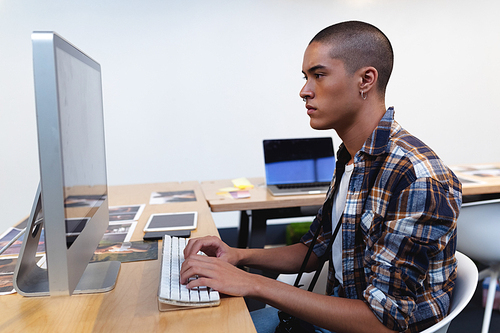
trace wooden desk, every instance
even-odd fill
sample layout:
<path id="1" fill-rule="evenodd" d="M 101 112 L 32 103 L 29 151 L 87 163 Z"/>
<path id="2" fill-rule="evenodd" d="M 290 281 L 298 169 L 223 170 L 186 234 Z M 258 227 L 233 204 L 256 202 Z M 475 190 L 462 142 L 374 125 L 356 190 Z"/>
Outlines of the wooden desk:
<path id="1" fill-rule="evenodd" d="M 262 248 L 265 244 L 265 236 L 267 220 L 274 218 L 282 218 L 312 215 L 316 215 L 316 211 L 325 199 L 325 194 L 286 196 L 272 196 L 267 190 L 264 177 L 259 177 L 255 178 L 248 178 L 250 182 L 255 186 L 250 190 L 251 198 L 237 199 L 228 198 L 217 194 L 219 189 L 232 186 L 231 180 L 222 180 L 201 182 L 201 186 L 212 212 L 241 211 L 238 236 L 238 247 Z M 250 236 L 248 230 L 251 229 Z M 249 215 L 247 211 L 251 211 Z"/>
<path id="2" fill-rule="evenodd" d="M 323 204 L 325 194 L 275 197 L 267 191 L 264 177 L 248 178 L 254 186 L 250 191 L 251 197 L 243 199 L 232 199 L 217 194 L 219 189 L 232 186 L 231 180 L 207 181 L 200 183 L 212 212 L 241 211 L 238 239 L 238 247 L 263 247 L 265 243 L 266 219 L 291 217 L 307 215 L 315 215 L 314 209 Z M 500 176 L 482 176 L 470 174 L 471 172 L 495 168 L 500 169 L 500 163 L 491 163 L 476 165 L 462 165 L 450 167 L 462 182 L 464 201 L 474 201 L 500 197 Z M 311 209 L 304 211 L 303 207 L 310 207 Z M 247 211 L 252 211 L 249 215 Z"/>
<path id="3" fill-rule="evenodd" d="M 281 196 L 277 197 L 270 194 L 267 190 L 264 177 L 247 178 L 255 187 L 249 190 L 251 197 L 242 199 L 234 199 L 225 197 L 217 194 L 221 188 L 229 187 L 233 186 L 231 180 L 225 180 L 207 181 L 201 182 L 201 187 L 212 212 L 222 212 L 242 210 L 272 209 L 275 208 L 284 208 L 300 206 L 312 206 L 321 205 L 325 198 L 325 194 L 304 195 L 290 196 Z"/>
<path id="4" fill-rule="evenodd" d="M 23 297 L 17 294 L 0 296 L 0 332 L 161 332 L 256 332 L 243 297 L 222 297 L 220 306 L 213 308 L 206 308 L 167 312 L 159 312 L 157 305 L 157 292 L 159 283 L 160 265 L 159 260 L 122 263 L 115 289 L 107 293 L 88 295 L 75 295 L 68 297 Z M 110 206 L 120 205 L 147 204 L 131 240 L 142 240 L 142 230 L 151 213 L 187 211 L 198 211 L 198 229 L 192 232 L 192 236 L 219 235 L 202 191 L 197 182 L 139 185 L 115 186 L 109 188 Z M 158 205 L 148 205 L 151 191 L 176 191 L 194 189 L 197 198 L 196 202 L 173 203 Z"/>
<path id="5" fill-rule="evenodd" d="M 490 163 L 486 164 L 473 164 L 450 166 L 462 183 L 462 192 L 463 196 L 483 195 L 500 193 L 500 173 L 495 177 L 496 171 L 494 170 L 500 170 L 500 163 Z M 481 175 L 481 171 L 485 172 Z"/>

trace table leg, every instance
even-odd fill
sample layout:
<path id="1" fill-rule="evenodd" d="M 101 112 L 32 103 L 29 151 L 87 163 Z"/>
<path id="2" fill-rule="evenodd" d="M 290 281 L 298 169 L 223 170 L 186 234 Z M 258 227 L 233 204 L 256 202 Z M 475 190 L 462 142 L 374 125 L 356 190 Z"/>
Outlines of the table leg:
<path id="1" fill-rule="evenodd" d="M 246 248 L 248 244 L 249 232 L 249 216 L 247 212 L 248 211 L 240 211 L 240 221 L 238 230 L 238 234 L 237 247 L 240 248 Z"/>
<path id="2" fill-rule="evenodd" d="M 266 244 L 266 238 L 267 220 L 271 214 L 272 210 L 252 210 L 251 214 L 250 235 L 248 247 L 251 248 L 263 248 Z"/>

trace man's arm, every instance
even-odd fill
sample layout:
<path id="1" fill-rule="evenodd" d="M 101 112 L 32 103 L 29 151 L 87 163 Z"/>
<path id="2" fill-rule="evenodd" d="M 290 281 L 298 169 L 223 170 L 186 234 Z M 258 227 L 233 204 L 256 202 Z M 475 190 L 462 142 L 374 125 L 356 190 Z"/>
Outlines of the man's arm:
<path id="1" fill-rule="evenodd" d="M 222 293 L 230 295 L 251 297 L 262 301 L 311 323 L 339 333 L 344 332 L 391 332 L 377 318 L 366 303 L 362 301 L 322 295 L 306 291 L 281 282 L 258 275 L 248 273 L 233 266 L 236 265 L 247 265 L 252 267 L 276 270 L 280 272 L 297 272 L 307 251 L 307 246 L 301 243 L 285 247 L 270 249 L 237 249 L 231 248 L 215 237 L 207 237 L 198 239 L 191 239 L 185 251 L 186 259 L 181 270 L 181 283 L 186 283 L 189 276 L 200 275 L 199 279 L 189 282 L 188 288 L 193 288 L 199 286 L 208 286 Z M 311 263 L 309 269 L 318 265 L 319 261 L 314 252 L 310 259 Z M 195 255 L 199 250 L 203 250 L 208 256 Z"/>
<path id="2" fill-rule="evenodd" d="M 187 287 L 191 289 L 200 286 L 208 286 L 225 294 L 237 296 L 246 296 L 260 300 L 286 312 L 311 323 L 339 333 L 344 332 L 391 332 L 377 318 L 366 303 L 360 300 L 354 300 L 317 294 L 300 289 L 292 286 L 260 275 L 252 274 L 242 270 L 219 258 L 197 255 L 192 255 L 184 261 L 181 271 L 181 283 L 187 283 L 190 276 L 198 274 L 199 278 L 188 283 Z"/>
<path id="3" fill-rule="evenodd" d="M 246 266 L 254 268 L 273 271 L 279 273 L 297 273 L 300 268 L 308 249 L 306 245 L 300 243 L 289 246 L 269 249 L 245 249 L 231 248 L 221 241 L 218 237 L 210 236 L 206 237 L 191 239 L 188 244 L 185 250 L 185 258 L 189 258 L 192 255 L 202 251 L 209 256 L 217 257 L 235 266 Z M 317 256 L 313 252 L 310 257 L 306 268 L 306 272 L 315 271 L 319 264 Z"/>
<path id="4" fill-rule="evenodd" d="M 258 275 L 256 280 L 262 280 L 254 285 L 253 294 L 247 296 L 254 298 L 264 301 L 264 302 L 315 325 L 338 333 L 345 332 L 393 332 L 383 325 L 364 301 L 323 295 L 317 294 L 282 283 L 274 280 L 270 281 L 266 278 Z"/>

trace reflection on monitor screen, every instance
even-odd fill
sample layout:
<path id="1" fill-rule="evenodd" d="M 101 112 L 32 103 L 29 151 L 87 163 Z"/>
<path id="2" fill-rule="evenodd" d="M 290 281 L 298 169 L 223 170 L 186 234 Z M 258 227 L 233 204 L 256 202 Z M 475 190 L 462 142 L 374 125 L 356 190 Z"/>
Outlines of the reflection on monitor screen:
<path id="1" fill-rule="evenodd" d="M 113 288 L 119 269 L 119 262 L 88 264 L 109 223 L 102 95 L 100 65 L 81 51 L 53 32 L 34 32 L 32 36 L 33 48 L 33 61 L 40 170 L 40 185 L 35 198 L 14 278 L 16 290 L 24 296 L 61 295 L 106 291 Z M 47 270 L 36 266 L 34 257 L 43 226 L 45 237 Z"/>

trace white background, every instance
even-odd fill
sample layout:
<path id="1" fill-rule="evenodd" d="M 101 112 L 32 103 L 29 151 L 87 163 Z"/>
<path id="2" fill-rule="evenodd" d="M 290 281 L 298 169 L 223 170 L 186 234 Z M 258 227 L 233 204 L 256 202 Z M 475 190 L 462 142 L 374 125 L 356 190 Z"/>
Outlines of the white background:
<path id="1" fill-rule="evenodd" d="M 262 139 L 332 135 L 336 147 L 340 142 L 334 132 L 318 132 L 310 129 L 306 111 L 298 93 L 303 83 L 301 69 L 303 52 L 310 39 L 322 28 L 343 20 L 363 20 L 378 26 L 392 41 L 395 52 L 395 67 L 388 88 L 386 104 L 395 106 L 397 119 L 404 127 L 427 143 L 449 164 L 500 162 L 499 132 L 500 22 L 500 1 L 397 0 L 358 1 L 310 0 L 248 0 L 228 1 L 190 0 L 107 0 L 68 1 L 0 0 L 0 233 L 28 215 L 39 179 L 32 64 L 31 32 L 35 30 L 55 31 L 97 60 L 102 65 L 109 185 L 136 183 L 219 179 L 264 176 Z M 237 224 L 237 214 L 216 215 L 218 225 Z"/>

